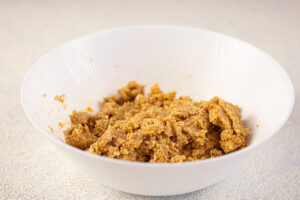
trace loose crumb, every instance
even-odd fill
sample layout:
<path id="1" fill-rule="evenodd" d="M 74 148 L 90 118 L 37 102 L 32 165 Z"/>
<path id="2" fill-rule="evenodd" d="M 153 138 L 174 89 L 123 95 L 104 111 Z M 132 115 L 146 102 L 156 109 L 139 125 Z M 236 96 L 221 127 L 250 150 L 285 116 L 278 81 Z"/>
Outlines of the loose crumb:
<path id="1" fill-rule="evenodd" d="M 45 93 L 44 92 L 43 97 L 47 97 L 47 93 Z"/>
<path id="2" fill-rule="evenodd" d="M 59 96 L 55 96 L 54 99 L 55 100 L 61 103 L 64 103 L 65 99 L 65 94 L 63 94 Z"/>
<path id="3" fill-rule="evenodd" d="M 60 122 L 58 123 L 59 129 L 62 129 L 64 126 L 64 124 Z"/>
<path id="4" fill-rule="evenodd" d="M 257 128 L 259 128 L 259 125 L 256 125 Z"/>
<path id="5" fill-rule="evenodd" d="M 132 81 L 118 91 L 118 96 L 113 96 L 105 98 L 99 112 L 93 114 L 86 112 L 74 112 L 70 115 L 72 127 L 64 132 L 66 142 L 71 145 L 94 154 L 125 160 L 157 163 L 193 161 L 201 159 L 212 158 L 244 148 L 250 131 L 242 125 L 239 107 L 216 97 L 208 101 L 194 101 L 187 96 L 176 98 L 176 92 L 163 93 L 160 89 L 158 84 L 153 85 L 149 94 L 144 94 L 144 86 L 139 84 L 134 81 Z"/>
<path id="6" fill-rule="evenodd" d="M 53 135 L 54 131 L 52 127 L 50 126 L 48 126 L 48 127 Z"/>

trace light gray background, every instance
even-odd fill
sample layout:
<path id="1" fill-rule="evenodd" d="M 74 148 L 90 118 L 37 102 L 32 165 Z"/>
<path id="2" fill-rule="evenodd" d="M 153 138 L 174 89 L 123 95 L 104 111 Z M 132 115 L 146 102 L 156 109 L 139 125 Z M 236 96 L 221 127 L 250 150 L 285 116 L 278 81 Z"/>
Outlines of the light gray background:
<path id="1" fill-rule="evenodd" d="M 146 1 L 140 0 L 116 1 L 78 1 L 74 0 L 56 1 L 4 1 L 0 0 L 0 199 L 159 199 L 155 197 L 143 197 L 124 193 L 99 185 L 95 185 L 85 173 L 57 151 L 31 124 L 26 118 L 20 104 L 20 85 L 25 74 L 36 59 L 49 50 L 67 41 L 83 35 L 104 29 L 128 25 L 149 24 L 167 24 L 182 25 L 205 28 L 234 36 L 249 42 L 264 50 L 280 62 L 292 78 L 296 93 L 296 103 L 291 117 L 287 123 L 272 140 L 259 149 L 255 155 L 243 165 L 241 169 L 225 180 L 205 189 L 189 194 L 171 197 L 165 197 L 161 199 L 300 199 L 300 103 L 299 99 L 300 81 L 300 1 L 269 0 L 265 1 L 254 0 L 192 1 Z"/>

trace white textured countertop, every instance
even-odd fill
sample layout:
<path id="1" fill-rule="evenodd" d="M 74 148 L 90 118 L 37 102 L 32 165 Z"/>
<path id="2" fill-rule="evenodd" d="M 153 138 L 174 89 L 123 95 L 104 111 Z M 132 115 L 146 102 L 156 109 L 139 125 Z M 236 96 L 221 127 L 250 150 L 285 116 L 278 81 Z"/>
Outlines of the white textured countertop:
<path id="1" fill-rule="evenodd" d="M 230 0 L 216 1 L 145 1 L 141 0 L 131 1 L 73 1 L 69 0 L 61 1 L 17 1 L 13 0 L 7 1 L 0 0 L 0 176 L 0 199 L 146 199 L 300 199 L 300 55 L 300 1 L 265 0 L 237 1 Z M 94 184 L 86 174 L 56 150 L 52 144 L 36 130 L 26 118 L 20 104 L 20 85 L 25 74 L 36 59 L 47 51 L 64 42 L 89 33 L 113 27 L 139 24 L 168 24 L 200 27 L 231 35 L 252 43 L 267 52 L 280 62 L 292 78 L 296 93 L 296 100 L 294 110 L 289 120 L 274 138 L 258 150 L 256 154 L 237 172 L 223 181 L 205 189 L 196 192 L 178 196 L 157 198 L 138 196 L 121 192 L 99 185 Z"/>

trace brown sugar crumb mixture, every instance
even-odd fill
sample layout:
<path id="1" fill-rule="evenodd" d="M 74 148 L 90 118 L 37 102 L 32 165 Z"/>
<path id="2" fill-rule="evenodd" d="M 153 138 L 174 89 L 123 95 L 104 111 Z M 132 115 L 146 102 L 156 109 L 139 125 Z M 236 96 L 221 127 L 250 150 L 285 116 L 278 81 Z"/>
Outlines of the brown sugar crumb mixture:
<path id="1" fill-rule="evenodd" d="M 87 112 L 79 112 L 73 111 L 71 118 L 72 127 L 68 130 L 64 132 L 66 142 L 71 145 L 94 154 L 125 160 L 158 163 L 192 161 L 196 160 L 216 157 L 242 148 L 246 146 L 246 141 L 249 134 L 248 129 L 244 127 L 241 121 L 241 115 L 238 107 L 217 97 L 212 98 L 210 101 L 202 101 L 198 102 L 194 101 L 189 97 L 182 97 L 176 98 L 176 92 L 163 93 L 160 89 L 158 84 L 153 85 L 149 94 L 144 95 L 144 86 L 139 84 L 132 80 L 129 84 L 118 91 L 119 95 L 105 98 L 99 112 L 93 115 Z"/>
<path id="2" fill-rule="evenodd" d="M 56 101 L 61 102 L 59 103 L 64 103 L 65 99 L 65 95 L 63 94 L 59 96 L 55 96 L 54 99 Z"/>

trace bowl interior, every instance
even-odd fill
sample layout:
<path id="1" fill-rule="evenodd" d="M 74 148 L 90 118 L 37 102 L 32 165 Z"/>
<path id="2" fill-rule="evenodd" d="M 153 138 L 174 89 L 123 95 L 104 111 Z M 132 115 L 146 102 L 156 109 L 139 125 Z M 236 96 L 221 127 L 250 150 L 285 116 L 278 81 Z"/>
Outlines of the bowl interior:
<path id="1" fill-rule="evenodd" d="M 243 121 L 251 130 L 250 145 L 256 143 L 273 134 L 281 127 L 288 116 L 293 105 L 294 91 L 289 77 L 276 61 L 266 54 L 252 46 L 236 39 L 220 34 L 198 29 L 178 27 L 160 26 L 145 26 L 147 27 L 123 28 L 101 32 L 72 41 L 49 52 L 36 63 L 27 75 L 23 83 L 22 92 L 22 102 L 26 113 L 36 126 L 59 140 L 64 141 L 63 133 L 58 123 L 63 122 L 64 128 L 68 127 L 70 113 L 74 110 L 83 110 L 90 107 L 97 112 L 102 98 L 113 94 L 130 80 L 135 80 L 148 86 L 158 82 L 164 91 L 178 90 L 178 95 L 188 95 L 197 100 L 207 100 L 216 95 L 240 106 L 242 110 Z M 54 100 L 54 96 L 64 94 L 66 100 L 62 103 Z"/>

